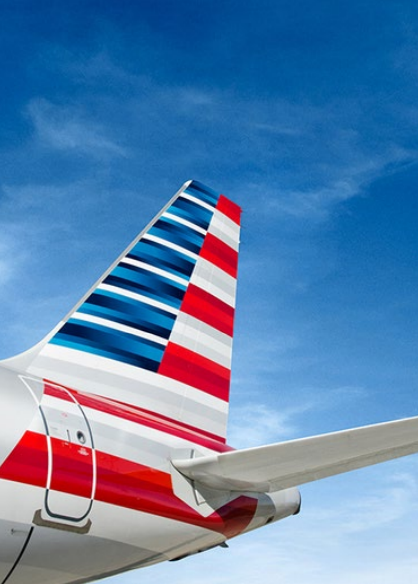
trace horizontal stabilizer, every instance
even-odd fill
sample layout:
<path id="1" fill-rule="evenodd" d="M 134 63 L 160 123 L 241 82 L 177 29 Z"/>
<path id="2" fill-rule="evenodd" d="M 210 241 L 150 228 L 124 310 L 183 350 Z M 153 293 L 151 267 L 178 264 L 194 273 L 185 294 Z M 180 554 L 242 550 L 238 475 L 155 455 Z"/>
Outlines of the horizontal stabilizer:
<path id="1" fill-rule="evenodd" d="M 418 452 L 418 417 L 405 419 L 274 444 L 270 445 L 184 460 L 174 460 L 173 465 L 185 476 L 207 487 L 224 490 L 259 492 L 273 492 L 400 457 Z"/>

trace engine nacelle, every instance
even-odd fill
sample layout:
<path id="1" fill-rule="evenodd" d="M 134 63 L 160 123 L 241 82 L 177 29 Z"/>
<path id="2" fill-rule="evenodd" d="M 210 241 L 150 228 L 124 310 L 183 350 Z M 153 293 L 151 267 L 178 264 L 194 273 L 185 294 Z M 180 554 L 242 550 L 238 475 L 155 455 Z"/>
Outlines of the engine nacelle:
<path id="1" fill-rule="evenodd" d="M 267 494 L 260 494 L 256 512 L 253 519 L 244 531 L 244 533 L 271 523 L 299 513 L 301 506 L 301 496 L 298 488 L 291 488 Z"/>

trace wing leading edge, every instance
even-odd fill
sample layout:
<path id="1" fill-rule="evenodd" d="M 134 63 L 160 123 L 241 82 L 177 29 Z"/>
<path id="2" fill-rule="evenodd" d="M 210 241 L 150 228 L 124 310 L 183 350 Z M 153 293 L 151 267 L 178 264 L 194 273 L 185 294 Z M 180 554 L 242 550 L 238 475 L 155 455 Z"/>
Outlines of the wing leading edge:
<path id="1" fill-rule="evenodd" d="M 185 460 L 172 460 L 173 464 L 177 470 L 187 477 L 209 488 L 234 491 L 265 492 L 274 492 L 353 470 L 418 452 L 418 417 L 399 420 L 285 442 Z"/>

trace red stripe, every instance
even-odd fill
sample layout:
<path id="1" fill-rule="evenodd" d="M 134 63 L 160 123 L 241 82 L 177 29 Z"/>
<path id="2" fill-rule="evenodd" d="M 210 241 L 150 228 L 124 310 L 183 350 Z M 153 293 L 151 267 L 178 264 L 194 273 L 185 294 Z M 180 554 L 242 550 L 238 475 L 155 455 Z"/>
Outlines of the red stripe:
<path id="1" fill-rule="evenodd" d="M 180 311 L 188 314 L 200 320 L 218 330 L 232 337 L 233 333 L 234 309 L 230 306 L 204 290 L 192 284 L 189 284 L 181 306 Z"/>
<path id="2" fill-rule="evenodd" d="M 74 402 L 71 397 L 66 390 L 60 387 L 55 385 L 50 385 L 47 381 L 44 386 L 44 390 L 45 394 L 54 397 L 73 403 L 75 403 Z"/>
<path id="3" fill-rule="evenodd" d="M 207 233 L 199 255 L 203 258 L 206 259 L 227 273 L 234 278 L 237 278 L 238 253 L 222 241 L 210 233 Z"/>
<path id="4" fill-rule="evenodd" d="M 258 502 L 256 499 L 246 496 L 240 496 L 218 510 L 218 514 L 224 519 L 226 524 L 223 533 L 227 538 L 231 538 L 240 534 L 249 524 L 252 520 L 256 511 Z"/>
<path id="5" fill-rule="evenodd" d="M 220 211 L 238 225 L 240 225 L 241 208 L 236 204 L 227 198 L 223 195 L 220 195 L 217 205 L 216 209 Z"/>
<path id="6" fill-rule="evenodd" d="M 98 452 L 97 457 L 98 466 L 97 473 L 97 487 L 95 499 L 110 504 L 144 512 L 192 524 L 222 533 L 228 537 L 238 534 L 245 529 L 254 516 L 257 506 L 257 499 L 241 496 L 219 509 L 208 517 L 204 518 L 174 495 L 171 484 L 171 475 L 106 453 Z"/>
<path id="7" fill-rule="evenodd" d="M 173 343 L 169 342 L 164 353 L 163 358 L 159 367 L 158 373 L 192 386 L 227 402 L 229 396 L 230 374 L 230 370 L 200 355 Z"/>
<path id="8" fill-rule="evenodd" d="M 92 455 L 91 450 L 69 442 L 55 438 L 51 438 L 53 457 L 53 469 L 51 487 L 53 489 L 89 498 L 91 497 L 93 476 L 92 471 Z M 48 466 L 47 443 L 45 435 L 27 431 L 0 468 L 0 478 L 38 486 L 46 488 L 47 482 Z M 80 454 L 81 450 L 85 454 Z"/>
<path id="9" fill-rule="evenodd" d="M 170 474 L 96 450 L 97 468 L 97 487 L 95 499 L 105 503 L 144 512 L 194 525 L 221 533 L 228 537 L 236 536 L 247 527 L 254 516 L 258 502 L 256 498 L 241 496 L 220 508 L 208 517 L 203 517 L 175 496 L 172 490 Z M 46 436 L 28 431 L 14 450 L 0 468 L 0 478 L 17 482 L 46 488 L 48 458 Z M 80 478 L 70 473 L 66 480 L 55 484 L 53 489 L 72 494 L 77 494 Z"/>
<path id="10" fill-rule="evenodd" d="M 134 422 L 140 425 L 154 429 L 208 448 L 217 452 L 224 452 L 231 451 L 232 448 L 224 444 L 224 439 L 211 434 L 180 423 L 148 411 L 138 407 L 126 404 L 103 397 L 84 394 L 71 390 L 76 396 L 77 401 L 83 406 L 112 415 L 116 417 Z"/>
<path id="11" fill-rule="evenodd" d="M 19 442 L 0 467 L 0 478 L 21 483 L 29 484 L 45 488 L 47 484 L 48 464 L 47 443 L 45 435 L 27 431 Z"/>
<path id="12" fill-rule="evenodd" d="M 92 453 L 91 449 L 74 443 L 56 438 L 51 438 L 51 442 L 53 455 L 52 466 L 51 489 L 66 492 L 83 497 L 91 498 L 93 481 L 93 468 Z"/>
<path id="13" fill-rule="evenodd" d="M 142 408 L 109 398 L 97 395 L 82 393 L 72 389 L 66 388 L 75 398 L 78 403 L 83 406 L 112 415 L 119 418 L 128 420 L 136 423 L 177 437 L 204 446 L 217 452 L 226 452 L 233 449 L 225 444 L 225 438 L 206 431 Z M 56 386 L 49 385 L 46 393 L 50 394 L 49 389 Z"/>

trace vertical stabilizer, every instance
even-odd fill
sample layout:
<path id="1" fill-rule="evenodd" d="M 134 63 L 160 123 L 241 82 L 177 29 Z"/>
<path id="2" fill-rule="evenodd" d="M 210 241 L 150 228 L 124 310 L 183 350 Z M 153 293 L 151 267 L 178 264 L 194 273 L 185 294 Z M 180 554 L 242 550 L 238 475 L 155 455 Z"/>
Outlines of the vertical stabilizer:
<path id="1" fill-rule="evenodd" d="M 175 196 L 109 269 L 69 314 L 43 341 L 26 353 L 8 360 L 4 364 L 71 387 L 127 403 L 198 429 L 219 440 L 225 439 L 229 393 L 239 238 L 240 208 L 227 198 L 195 181 L 189 181 Z"/>

